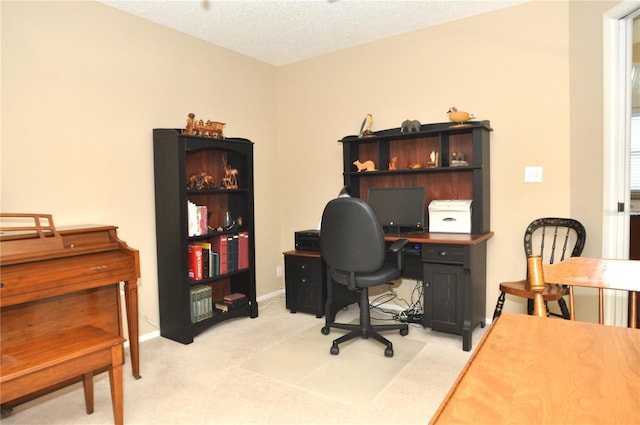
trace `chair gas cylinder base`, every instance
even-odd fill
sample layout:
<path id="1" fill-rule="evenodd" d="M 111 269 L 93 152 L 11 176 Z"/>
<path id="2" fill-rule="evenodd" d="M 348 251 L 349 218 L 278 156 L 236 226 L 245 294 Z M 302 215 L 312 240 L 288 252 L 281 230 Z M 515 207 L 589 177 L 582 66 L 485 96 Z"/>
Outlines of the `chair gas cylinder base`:
<path id="1" fill-rule="evenodd" d="M 355 338 L 361 337 L 364 339 L 373 338 L 386 346 L 384 353 L 386 357 L 392 357 L 394 353 L 393 348 L 393 344 L 387 339 L 382 336 L 379 332 L 393 330 L 399 330 L 400 335 L 404 336 L 408 335 L 408 324 L 378 325 L 372 325 L 370 319 L 368 291 L 365 287 L 360 293 L 360 299 L 359 303 L 360 309 L 360 324 L 349 324 L 332 322 L 323 327 L 321 331 L 325 335 L 329 335 L 331 327 L 350 331 L 350 332 L 334 340 L 329 353 L 335 355 L 339 354 L 339 344 Z"/>

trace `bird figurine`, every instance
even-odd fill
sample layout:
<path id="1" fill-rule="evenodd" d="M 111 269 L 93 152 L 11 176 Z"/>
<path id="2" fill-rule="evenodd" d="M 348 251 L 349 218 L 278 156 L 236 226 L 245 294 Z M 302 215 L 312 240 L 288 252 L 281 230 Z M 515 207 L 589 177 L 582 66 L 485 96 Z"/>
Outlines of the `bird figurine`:
<path id="1" fill-rule="evenodd" d="M 372 135 L 372 130 L 371 132 L 372 124 L 372 114 L 367 114 L 363 121 L 361 125 L 359 136 L 359 137 L 363 137 Z"/>
<path id="2" fill-rule="evenodd" d="M 458 126 L 466 125 L 464 123 L 476 117 L 472 114 L 468 113 L 469 112 L 458 111 L 456 107 L 451 107 L 447 113 L 451 121 L 456 122 Z"/>

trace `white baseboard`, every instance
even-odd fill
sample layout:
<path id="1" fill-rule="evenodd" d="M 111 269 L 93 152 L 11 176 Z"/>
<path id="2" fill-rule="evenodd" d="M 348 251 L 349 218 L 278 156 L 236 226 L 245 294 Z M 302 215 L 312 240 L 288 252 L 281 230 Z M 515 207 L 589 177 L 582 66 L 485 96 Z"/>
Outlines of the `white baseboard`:
<path id="1" fill-rule="evenodd" d="M 279 290 L 266 294 L 257 298 L 258 302 L 264 301 L 272 298 L 277 297 L 284 295 L 284 289 L 279 289 Z M 156 330 L 139 336 L 139 342 L 150 340 L 156 338 L 160 336 L 160 330 Z M 129 341 L 126 341 L 124 345 L 125 347 L 129 347 Z"/>
<path id="2" fill-rule="evenodd" d="M 275 291 L 264 295 L 256 298 L 258 302 L 262 301 L 275 297 L 281 296 L 285 294 L 285 293 L 284 289 L 280 289 Z"/>

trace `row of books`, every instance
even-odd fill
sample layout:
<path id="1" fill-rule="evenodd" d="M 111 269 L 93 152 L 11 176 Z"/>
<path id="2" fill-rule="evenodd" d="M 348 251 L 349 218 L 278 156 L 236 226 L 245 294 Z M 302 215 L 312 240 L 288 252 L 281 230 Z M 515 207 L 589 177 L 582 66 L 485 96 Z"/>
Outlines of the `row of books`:
<path id="1" fill-rule="evenodd" d="M 188 200 L 187 201 L 188 231 L 188 237 L 204 235 L 208 233 L 208 211 L 207 206 L 196 205 L 196 204 Z"/>
<path id="2" fill-rule="evenodd" d="M 248 299 L 244 294 L 236 293 L 227 295 L 220 301 L 213 302 L 212 297 L 212 288 L 208 285 L 195 285 L 190 289 L 191 301 L 191 322 L 196 323 L 211 317 L 215 314 L 222 312 L 226 312 L 243 306 L 248 304 Z"/>
<path id="3" fill-rule="evenodd" d="M 212 238 L 210 242 L 199 241 L 190 243 L 188 247 L 189 253 L 188 257 L 189 261 L 189 279 L 194 280 L 200 280 L 213 277 L 249 268 L 249 235 L 247 231 L 244 231 L 232 234 L 219 235 Z"/>
<path id="4" fill-rule="evenodd" d="M 191 322 L 194 323 L 204 320 L 213 316 L 212 289 L 210 285 L 197 285 L 190 288 L 191 302 Z"/>

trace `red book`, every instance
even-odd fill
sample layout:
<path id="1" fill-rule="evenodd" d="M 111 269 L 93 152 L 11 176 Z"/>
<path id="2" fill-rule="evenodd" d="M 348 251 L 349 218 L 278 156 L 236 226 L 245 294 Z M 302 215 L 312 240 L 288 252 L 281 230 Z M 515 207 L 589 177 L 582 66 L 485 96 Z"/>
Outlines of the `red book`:
<path id="1" fill-rule="evenodd" d="M 200 235 L 206 235 L 208 232 L 208 210 L 207 206 L 198 206 L 199 218 L 199 227 Z"/>
<path id="2" fill-rule="evenodd" d="M 218 253 L 219 255 L 220 271 L 219 269 L 220 274 L 224 274 L 228 272 L 227 262 L 228 260 L 227 235 L 221 235 L 214 238 L 212 246 L 213 251 Z"/>
<path id="3" fill-rule="evenodd" d="M 189 278 L 193 280 L 203 280 L 203 268 L 202 247 L 195 245 L 188 245 Z"/>
<path id="4" fill-rule="evenodd" d="M 245 298 L 245 295 L 240 293 L 233 293 L 225 296 L 223 298 L 224 301 L 232 302 L 237 300 L 240 299 Z"/>
<path id="5" fill-rule="evenodd" d="M 240 270 L 249 268 L 249 236 L 247 231 L 239 232 L 238 262 L 238 267 Z"/>

